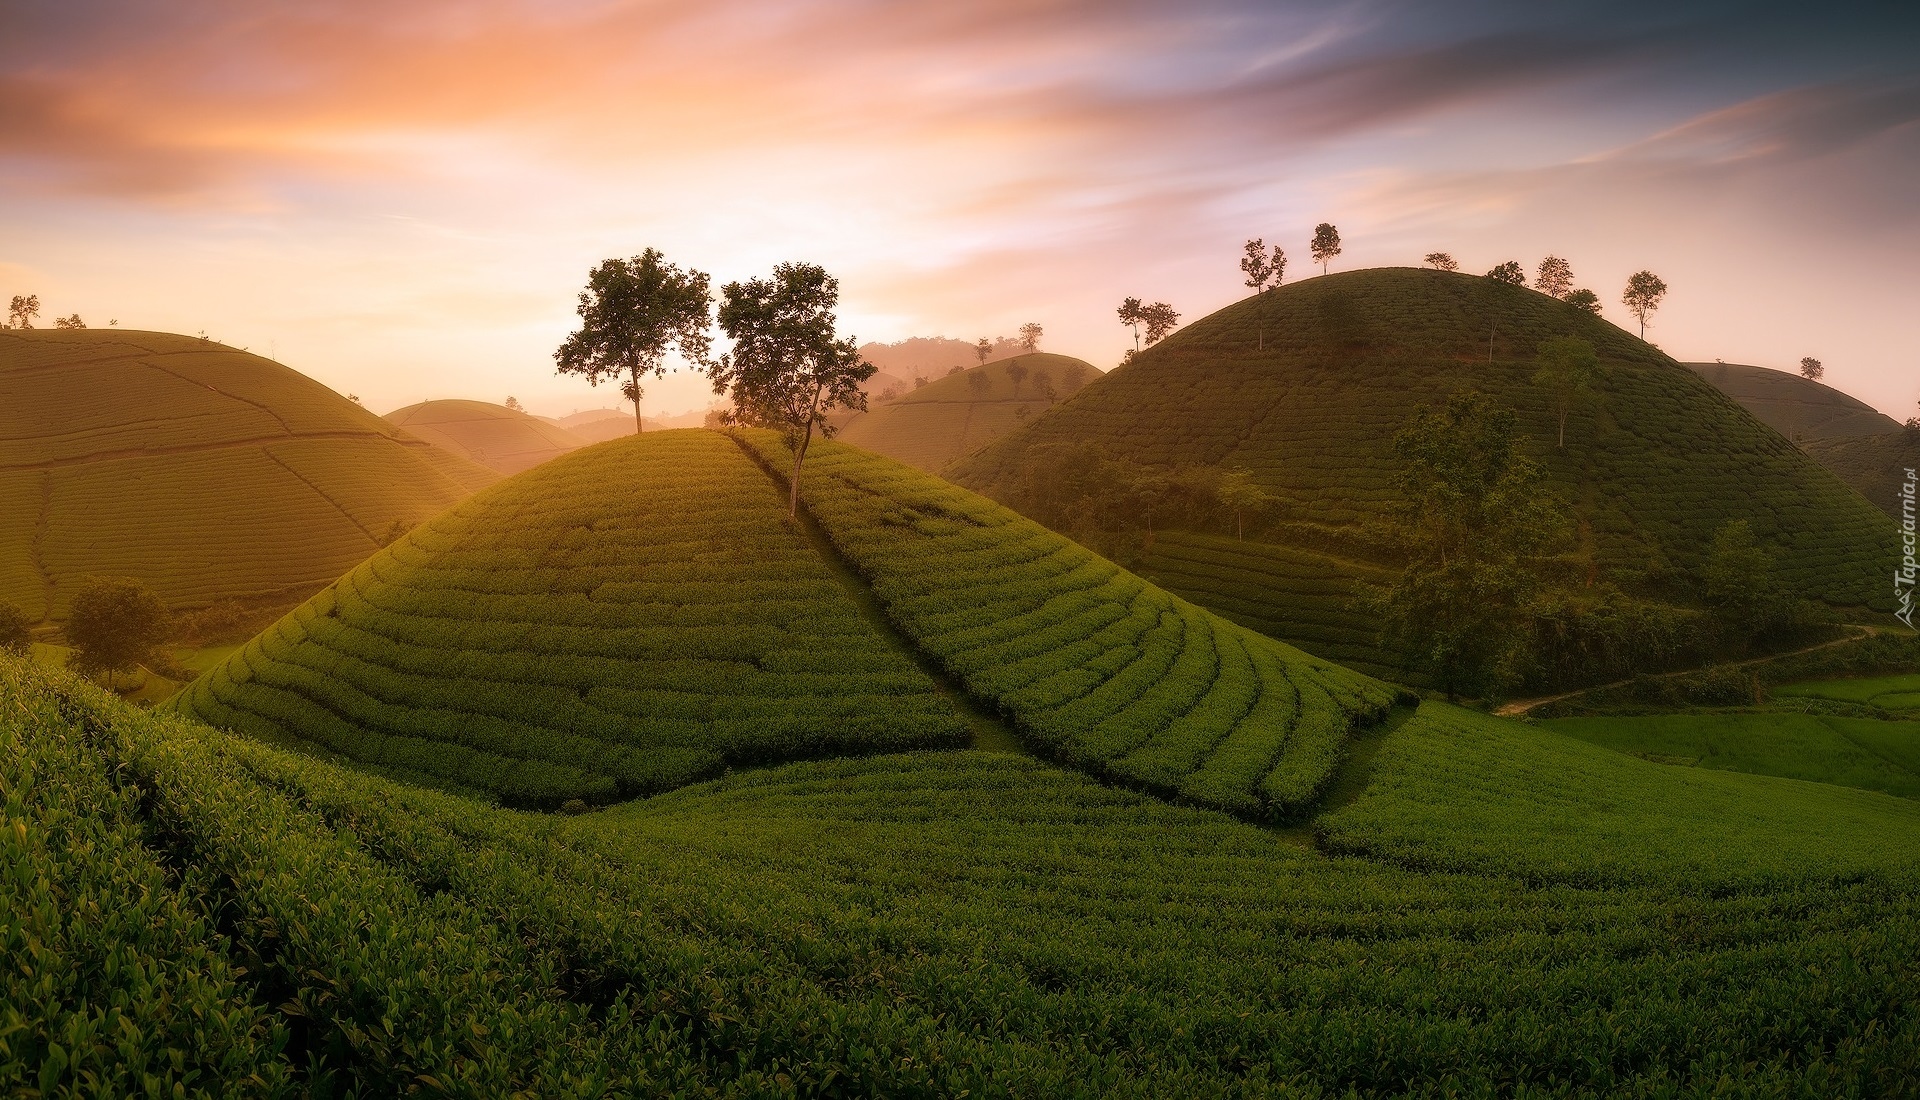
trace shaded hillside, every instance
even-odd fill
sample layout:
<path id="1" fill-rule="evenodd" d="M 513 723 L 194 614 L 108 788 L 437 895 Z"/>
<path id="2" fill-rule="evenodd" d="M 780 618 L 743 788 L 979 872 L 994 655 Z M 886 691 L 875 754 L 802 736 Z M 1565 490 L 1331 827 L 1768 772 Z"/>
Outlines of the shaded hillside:
<path id="1" fill-rule="evenodd" d="M 1809 441 L 1804 447 L 1812 457 L 1896 521 L 1902 518 L 1902 495 L 1907 469 L 1920 470 L 1920 432 L 1903 429 L 1893 432 L 1869 436 Z"/>
<path id="2" fill-rule="evenodd" d="M 1900 423 L 1846 393 L 1791 372 L 1750 365 L 1718 363 L 1684 363 L 1761 420 L 1795 443 L 1872 435 L 1899 430 Z"/>
<path id="3" fill-rule="evenodd" d="M 968 369 L 911 390 L 889 404 L 873 403 L 867 412 L 852 416 L 841 425 L 838 439 L 899 460 L 929 472 L 937 472 L 956 459 L 978 449 L 1070 396 L 1100 373 L 1089 364 L 1072 357 L 1043 353 L 1030 353 Z M 1017 386 L 1011 372 L 1016 368 L 1026 372 Z"/>
<path id="4" fill-rule="evenodd" d="M 427 441 L 505 475 L 515 474 L 585 445 L 586 441 L 569 431 L 523 412 L 483 401 L 459 399 L 441 399 L 414 404 L 386 414 L 386 419 Z"/>
<path id="5" fill-rule="evenodd" d="M 1618 327 L 1544 295 L 1461 274 L 1384 268 L 1306 280 L 1201 318 L 1026 426 L 949 468 L 950 477 L 1014 504 L 1046 482 L 1050 445 L 1098 447 L 1104 454 L 1152 466 L 1244 467 L 1279 500 L 1257 537 L 1367 556 L 1368 525 L 1387 520 L 1398 497 L 1393 437 L 1414 413 L 1466 388 L 1478 388 L 1511 405 L 1580 535 L 1575 557 L 1592 562 L 1594 575 L 1634 591 L 1686 595 L 1719 526 L 1744 518 L 1777 555 L 1777 573 L 1798 592 L 1836 605 L 1888 607 L 1893 534 L 1884 516 L 1786 440 L 1694 373 Z M 1549 393 L 1533 382 L 1536 347 L 1548 337 L 1572 334 L 1591 342 L 1602 361 L 1596 400 L 1577 405 L 1568 420 L 1566 449 L 1555 448 L 1556 424 Z M 1328 635 L 1295 624 L 1291 603 L 1324 592 L 1322 581 L 1277 575 L 1241 588 L 1239 613 L 1307 646 Z M 1149 553 L 1141 567 L 1197 601 L 1213 601 L 1221 586 L 1180 582 Z M 1264 317 L 1265 351 L 1256 350 L 1256 328 Z"/>
<path id="6" fill-rule="evenodd" d="M 285 366 L 217 343 L 159 332 L 96 330 L 0 331 L 0 596 L 35 615 L 61 618 L 83 576 L 126 575 L 146 581 L 176 610 L 228 599 L 303 598 L 376 550 L 393 525 L 425 520 L 498 475 L 407 433 Z"/>

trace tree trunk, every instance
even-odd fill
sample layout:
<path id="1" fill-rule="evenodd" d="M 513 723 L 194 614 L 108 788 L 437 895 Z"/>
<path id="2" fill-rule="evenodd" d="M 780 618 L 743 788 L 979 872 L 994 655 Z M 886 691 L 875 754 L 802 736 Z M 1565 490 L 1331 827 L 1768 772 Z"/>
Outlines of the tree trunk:
<path id="1" fill-rule="evenodd" d="M 1558 448 L 1564 449 L 1565 426 L 1568 413 L 1563 409 L 1560 414 L 1559 419 L 1559 427 Z"/>
<path id="2" fill-rule="evenodd" d="M 633 388 L 636 425 L 636 434 L 640 433 L 643 429 L 640 398 L 642 393 L 638 378 L 638 367 L 633 365 L 630 369 L 630 375 Z"/>
<path id="3" fill-rule="evenodd" d="M 799 446 L 795 449 L 795 459 L 790 480 L 790 500 L 789 519 L 797 519 L 801 470 L 805 455 L 809 445 L 813 425 L 810 418 Z"/>

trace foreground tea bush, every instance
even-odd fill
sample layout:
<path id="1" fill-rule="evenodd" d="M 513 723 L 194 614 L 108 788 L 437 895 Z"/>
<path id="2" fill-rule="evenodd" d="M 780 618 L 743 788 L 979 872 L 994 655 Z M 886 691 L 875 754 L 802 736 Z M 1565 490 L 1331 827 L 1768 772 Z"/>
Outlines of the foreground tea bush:
<path id="1" fill-rule="evenodd" d="M 662 790 L 735 766 L 813 756 L 964 744 L 968 729 L 934 684 L 868 620 L 801 533 L 787 526 L 771 481 L 724 436 L 690 431 L 648 434 L 572 454 L 496 486 L 411 533 L 302 606 L 173 700 L 173 710 L 270 740 L 292 738 L 409 777 L 493 795 L 513 804 L 551 807 L 576 798 L 599 802 Z"/>
<path id="2" fill-rule="evenodd" d="M 1168 805 L 1018 756 L 947 752 L 809 763 L 752 772 L 580 818 L 524 815 L 367 776 L 164 715 L 142 714 L 89 687 L 13 664 L 0 680 L 9 816 L 40 836 L 23 790 L 83 789 L 114 821 L 96 843 L 6 848 L 10 877 L 62 890 L 110 861 L 147 892 L 112 886 L 121 905 L 159 897 L 140 923 L 21 934 L 23 905 L 0 908 L 6 1006 L 25 1019 L 104 1017 L 117 1003 L 159 1022 L 171 1009 L 128 968 L 208 973 L 204 986 L 168 983 L 201 1031 L 140 1027 L 136 1040 L 199 1074 L 187 1086 L 215 1095 L 758 1096 L 1783 1095 L 1867 1096 L 1903 1094 L 1920 1071 L 1920 911 L 1909 872 L 1846 863 L 1857 830 L 1831 838 L 1849 875 L 1775 873 L 1762 889 L 1711 891 L 1652 877 L 1582 886 L 1488 873 L 1418 873 L 1360 858 L 1329 858 L 1218 814 Z M 93 1090 L 10 1023 L 0 1053 L 8 1091 L 169 1095 L 182 1070 L 120 1090 L 133 1046 L 89 1047 Z M 18 967 L 73 968 L 111 948 L 126 960 L 105 979 L 29 985 Z M 1683 835 L 1689 818 L 1653 803 L 1626 807 L 1619 824 Z M 1525 774 L 1529 741 L 1497 746 Z M 1589 795 L 1621 778 L 1588 769 Z"/>

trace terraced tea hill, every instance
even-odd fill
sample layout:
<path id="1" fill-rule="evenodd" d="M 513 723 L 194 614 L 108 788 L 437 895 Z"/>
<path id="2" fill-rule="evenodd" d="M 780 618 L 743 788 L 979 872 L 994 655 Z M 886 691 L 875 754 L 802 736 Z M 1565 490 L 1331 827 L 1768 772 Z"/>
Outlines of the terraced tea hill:
<path id="1" fill-rule="evenodd" d="M 1692 371 L 1612 324 L 1544 295 L 1464 274 L 1384 268 L 1308 279 L 1199 319 L 1037 419 L 949 468 L 958 482 L 1008 501 L 1016 496 L 1036 445 L 1094 443 L 1116 457 L 1152 465 L 1244 466 L 1280 501 L 1271 524 L 1328 526 L 1365 542 L 1366 524 L 1387 519 L 1402 475 L 1392 451 L 1394 436 L 1414 412 L 1472 386 L 1511 406 L 1604 574 L 1628 587 L 1702 566 L 1716 530 L 1729 520 L 1745 519 L 1776 553 L 1779 578 L 1797 592 L 1838 605 L 1888 607 L 1894 533 L 1883 515 L 1780 436 Z M 1577 404 L 1568 418 L 1564 451 L 1556 446 L 1557 422 L 1550 394 L 1533 382 L 1537 345 L 1560 334 L 1579 336 L 1594 345 L 1602 364 L 1594 401 Z M 1284 602 L 1260 607 L 1261 619 L 1286 625 L 1296 613 Z M 1256 330 L 1264 316 L 1265 350 L 1256 350 Z M 1239 590 L 1242 600 L 1259 599 L 1259 588 Z M 1305 640 L 1291 625 L 1280 636 Z"/>
<path id="2" fill-rule="evenodd" d="M 893 622 L 978 697 L 998 707 L 1046 754 L 1112 780 L 1250 816 L 1276 818 L 1302 813 L 1324 792 L 1356 726 L 1380 719 L 1396 697 L 1393 689 L 1228 622 L 1164 591 L 1013 511 L 897 462 L 828 441 L 808 453 L 800 499 L 837 548 L 868 581 Z M 775 471 L 791 468 L 785 442 L 773 432 L 752 432 L 741 436 Z"/>
<path id="3" fill-rule="evenodd" d="M 414 404 L 386 414 L 386 419 L 418 437 L 504 475 L 515 474 L 585 445 L 588 441 L 559 426 L 514 409 L 482 401 L 445 399 Z M 624 422 L 631 427 L 631 417 Z"/>
<path id="4" fill-rule="evenodd" d="M 1814 440 L 1804 444 L 1808 454 L 1897 522 L 1902 518 L 1905 477 L 1908 469 L 1920 470 L 1920 432 L 1903 430 L 1892 433 L 1839 439 Z M 1916 488 L 1916 507 L 1920 507 L 1920 488 Z"/>
<path id="5" fill-rule="evenodd" d="M 582 450 L 501 483 L 430 522 L 339 580 L 177 696 L 171 709 L 270 740 L 292 739 L 430 783 L 484 791 L 515 805 L 554 806 L 572 798 L 598 802 L 663 790 L 739 764 L 966 743 L 968 728 L 936 686 L 869 620 L 802 534 L 785 525 L 784 496 L 726 436 L 696 430 L 646 434 Z"/>
<path id="6" fill-rule="evenodd" d="M 1794 442 L 1853 438 L 1899 431 L 1900 423 L 1846 393 L 1792 372 L 1751 365 L 1718 363 L 1683 363 L 1736 401 L 1763 422 Z"/>
<path id="7" fill-rule="evenodd" d="M 382 780 L 164 715 L 137 712 L 96 690 L 0 656 L 0 865 L 19 870 L 0 879 L 0 1001 L 9 1017 L 0 1088 L 17 1095 L 541 1095 L 1119 1097 L 1310 1095 L 1904 1095 L 1920 1074 L 1920 880 L 1889 854 L 1920 852 L 1913 805 L 1879 796 L 1712 772 L 1605 807 L 1649 774 L 1683 774 L 1482 717 L 1458 731 L 1403 725 L 1382 750 L 1389 777 L 1364 797 L 1343 837 L 1384 845 L 1403 810 L 1446 824 L 1414 841 L 1463 836 L 1470 872 L 1420 873 L 1366 857 L 1333 859 L 1222 815 L 1165 804 L 1018 756 L 959 752 L 806 763 L 755 771 L 585 817 L 536 818 Z M 1800 811 L 1818 814 L 1826 866 L 1795 869 L 1806 839 L 1766 865 L 1771 844 Z M 1734 892 L 1663 875 L 1699 863 L 1675 851 L 1693 836 L 1710 867 L 1741 872 L 1752 888 Z M 1628 873 L 1583 886 L 1582 846 L 1598 841 L 1602 866 L 1630 858 Z M 1560 879 L 1533 882 L 1543 845 L 1566 863 Z M 1421 763 L 1468 757 L 1416 789 Z M 1491 819 L 1499 832 L 1483 842 L 1467 828 Z"/>
<path id="8" fill-rule="evenodd" d="M 1666 765 L 1728 770 L 1855 787 L 1910 798 L 1920 798 L 1920 723 L 1831 715 L 1763 711 L 1747 713 L 1689 713 L 1624 717 L 1583 717 L 1546 720 L 1542 725 L 1579 740 Z"/>
<path id="9" fill-rule="evenodd" d="M 869 411 L 854 416 L 841 427 L 838 437 L 845 442 L 894 458 L 928 472 L 938 472 L 956 459 L 982 447 L 1042 413 L 1079 390 L 1100 372 L 1081 359 L 1049 353 L 1027 353 L 941 377 L 925 386 L 905 391 L 895 402 L 872 404 Z M 1012 371 L 1026 371 L 1017 387 Z M 1042 388 L 1042 376 L 1054 393 L 1050 398 Z"/>
<path id="10" fill-rule="evenodd" d="M 92 574 L 144 579 L 176 611 L 232 599 L 303 598 L 374 552 L 394 522 L 417 523 L 495 479 L 494 473 L 425 443 L 283 365 L 215 343 L 166 333 L 114 330 L 0 331 L 0 598 L 39 616 L 61 619 L 82 577 Z"/>

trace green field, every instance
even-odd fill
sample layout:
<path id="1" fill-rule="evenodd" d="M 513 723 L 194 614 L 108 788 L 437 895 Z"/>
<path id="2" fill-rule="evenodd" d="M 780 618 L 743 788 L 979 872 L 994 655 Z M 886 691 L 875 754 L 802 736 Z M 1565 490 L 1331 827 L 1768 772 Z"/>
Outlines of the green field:
<path id="1" fill-rule="evenodd" d="M 513 475 L 587 444 L 588 440 L 577 436 L 565 428 L 504 406 L 481 401 L 445 399 L 419 403 L 386 413 L 385 419 L 434 445 L 507 476 Z M 631 416 L 621 421 L 631 431 Z"/>
<path id="2" fill-rule="evenodd" d="M 945 376 L 908 391 L 890 403 L 871 402 L 869 410 L 851 417 L 840 429 L 838 439 L 887 456 L 929 472 L 937 472 L 959 458 L 1012 431 L 1078 391 L 1101 373 L 1085 361 L 1062 355 L 1036 352 L 1019 355 Z M 1030 372 L 1017 388 L 1008 369 L 1016 364 Z M 1045 374 L 1056 392 L 1052 399 L 1044 395 L 1039 386 L 1039 375 Z M 1065 376 L 1076 367 L 1082 375 L 1078 385 L 1068 386 Z M 971 380 L 977 376 L 988 380 L 983 389 Z"/>
<path id="3" fill-rule="evenodd" d="M 1902 517 L 1905 478 L 1907 469 L 1920 469 L 1920 432 L 1902 430 L 1894 433 L 1838 439 L 1810 441 L 1804 445 L 1811 456 L 1878 507 L 1897 523 Z"/>
<path id="4" fill-rule="evenodd" d="M 1788 439 L 1800 442 L 1853 438 L 1899 431 L 1900 423 L 1846 393 L 1790 371 L 1735 363 L 1683 363 Z"/>
<path id="5" fill-rule="evenodd" d="M 418 523 L 495 478 L 495 474 L 415 438 L 285 366 L 216 343 L 160 333 L 114 330 L 0 331 L 0 337 L 0 562 L 0 599 L 18 605 L 32 617 L 61 619 L 82 578 L 89 575 L 130 576 L 147 582 L 175 611 L 231 600 L 303 599 L 372 553 L 393 522 Z"/>
<path id="6" fill-rule="evenodd" d="M 1561 718 L 1542 721 L 1541 725 L 1590 743 L 1660 763 L 1744 772 L 1862 788 L 1910 798 L 1920 798 L 1920 722 L 1893 722 L 1862 718 L 1786 713 L 1695 713 L 1632 717 Z"/>
<path id="7" fill-rule="evenodd" d="M 1920 710 L 1920 674 L 1903 674 L 1891 676 L 1863 677 L 1800 682 L 1778 685 L 1771 690 L 1773 695 L 1786 697 L 1820 698 L 1871 705 L 1887 711 Z"/>
<path id="8" fill-rule="evenodd" d="M 1429 270 L 1377 269 L 1303 280 L 1195 321 L 1026 426 L 953 465 L 948 473 L 962 484 L 1019 507 L 1037 446 L 1093 444 L 1115 458 L 1158 467 L 1245 467 L 1279 502 L 1250 536 L 1302 550 L 1381 545 L 1376 526 L 1391 517 L 1402 472 L 1391 448 L 1395 434 L 1415 412 L 1467 387 L 1480 389 L 1512 407 L 1550 486 L 1567 501 L 1576 561 L 1630 593 L 1685 601 L 1719 526 L 1743 518 L 1774 553 L 1777 578 L 1789 589 L 1835 606 L 1888 608 L 1896 533 L 1884 514 L 1701 377 L 1614 325 L 1542 294 L 1498 286 L 1486 279 Z M 1192 541 L 1223 557 L 1219 582 L 1201 578 L 1193 549 L 1182 555 L 1180 590 L 1303 647 L 1344 640 L 1352 660 L 1361 621 L 1328 622 L 1327 608 L 1307 596 L 1335 587 L 1314 581 L 1304 588 L 1279 569 L 1274 577 L 1247 577 L 1254 556 Z M 1549 393 L 1532 382 L 1538 343 L 1564 333 L 1588 339 L 1600 355 L 1599 399 L 1573 408 L 1561 450 Z M 1260 310 L 1265 314 L 1265 351 L 1254 346 Z M 1298 532 L 1322 532 L 1324 540 L 1299 544 Z"/>
<path id="9" fill-rule="evenodd" d="M 1218 814 L 1173 806 L 1019 756 L 958 752 L 797 764 L 746 773 L 586 817 L 522 815 L 360 774 L 163 715 L 141 714 L 89 687 L 0 658 L 1 859 L 37 873 L 0 877 L 0 1003 L 9 1007 L 0 1086 L 10 1093 L 87 1081 L 90 1094 L 375 1095 L 1019 1096 L 1483 1095 L 1901 1095 L 1920 1074 L 1920 806 L 1863 792 L 1647 764 L 1547 732 L 1430 705 L 1387 737 L 1363 797 L 1322 825 L 1334 856 Z"/>

